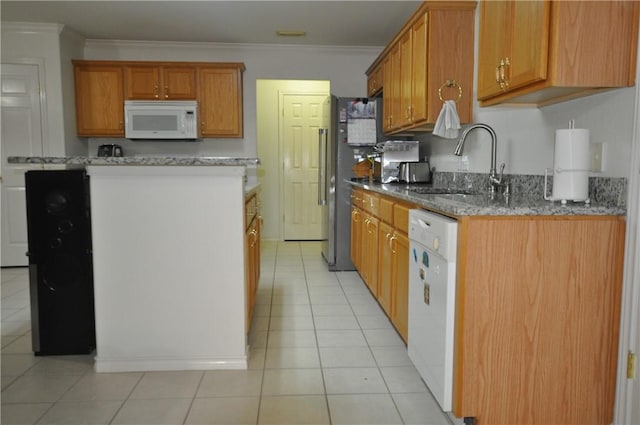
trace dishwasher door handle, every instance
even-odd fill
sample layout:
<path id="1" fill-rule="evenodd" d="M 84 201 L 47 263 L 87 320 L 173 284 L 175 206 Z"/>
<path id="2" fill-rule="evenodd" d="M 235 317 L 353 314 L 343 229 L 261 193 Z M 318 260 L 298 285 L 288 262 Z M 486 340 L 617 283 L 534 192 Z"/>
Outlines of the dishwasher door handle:
<path id="1" fill-rule="evenodd" d="M 417 221 L 420 227 L 424 229 L 428 229 L 431 227 L 431 223 L 423 220 L 421 219 L 417 219 Z"/>

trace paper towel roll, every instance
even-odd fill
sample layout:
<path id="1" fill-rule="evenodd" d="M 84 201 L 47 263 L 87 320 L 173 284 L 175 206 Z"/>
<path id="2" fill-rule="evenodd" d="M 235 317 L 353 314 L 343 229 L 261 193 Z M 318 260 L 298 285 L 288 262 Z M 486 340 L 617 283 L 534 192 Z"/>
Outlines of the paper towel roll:
<path id="1" fill-rule="evenodd" d="M 588 174 L 590 170 L 590 131 L 587 129 L 560 129 L 556 131 L 554 161 L 553 198 L 561 200 L 569 200 L 582 201 L 588 199 Z"/>
<path id="2" fill-rule="evenodd" d="M 556 129 L 554 163 L 554 171 L 563 170 L 584 170 L 589 171 L 590 165 L 590 131 L 587 129 Z"/>

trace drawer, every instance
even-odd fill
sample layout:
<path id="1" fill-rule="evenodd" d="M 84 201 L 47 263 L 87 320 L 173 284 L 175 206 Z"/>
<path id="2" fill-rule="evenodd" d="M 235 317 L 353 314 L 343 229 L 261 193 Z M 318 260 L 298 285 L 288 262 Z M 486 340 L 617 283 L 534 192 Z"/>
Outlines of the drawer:
<path id="1" fill-rule="evenodd" d="M 252 195 L 247 199 L 245 199 L 245 228 L 248 228 L 256 215 L 257 215 L 258 211 L 258 201 L 256 195 Z"/>
<path id="2" fill-rule="evenodd" d="M 391 225 L 393 224 L 393 207 L 395 203 L 388 199 L 384 198 L 380 198 L 379 203 L 379 218 L 385 222 Z"/>
<path id="3" fill-rule="evenodd" d="M 408 233 L 409 225 L 409 211 L 411 207 L 407 205 L 397 203 L 393 207 L 393 223 L 395 228 L 405 233 Z"/>
<path id="4" fill-rule="evenodd" d="M 364 198 L 363 207 L 364 210 L 375 216 L 379 216 L 379 208 L 380 198 L 377 194 L 365 193 L 363 197 Z"/>
<path id="5" fill-rule="evenodd" d="M 362 201 L 364 192 L 361 189 L 355 188 L 353 190 L 352 188 L 351 199 L 352 205 L 354 205 L 360 208 L 362 208 Z"/>

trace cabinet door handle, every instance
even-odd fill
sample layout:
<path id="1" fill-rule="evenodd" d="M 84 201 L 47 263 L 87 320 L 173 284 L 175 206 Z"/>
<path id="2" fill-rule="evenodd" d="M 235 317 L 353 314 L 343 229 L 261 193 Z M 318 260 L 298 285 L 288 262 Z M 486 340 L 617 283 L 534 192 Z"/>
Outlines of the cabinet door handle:
<path id="1" fill-rule="evenodd" d="M 510 76 L 510 61 L 508 57 L 505 57 L 504 61 L 504 65 L 502 75 L 503 82 L 506 88 L 507 87 L 509 86 Z"/>
<path id="2" fill-rule="evenodd" d="M 496 81 L 499 85 L 502 90 L 506 89 L 509 85 L 509 79 L 507 75 L 507 68 L 508 66 L 510 71 L 510 61 L 508 57 L 504 57 L 506 58 L 501 59 L 499 65 L 496 69 Z"/>
<path id="3" fill-rule="evenodd" d="M 254 247 L 257 241 L 257 231 L 256 229 L 252 229 L 250 233 L 251 236 L 253 237 L 251 242 L 250 243 L 250 247 Z"/>
<path id="4" fill-rule="evenodd" d="M 154 94 L 155 92 L 154 96 L 156 99 L 159 98 L 159 86 L 156 84 L 154 87 Z"/>
<path id="5" fill-rule="evenodd" d="M 373 231 L 372 231 L 370 226 L 369 225 L 373 223 L 371 222 L 373 221 L 369 220 L 366 226 L 367 228 L 367 233 L 372 234 L 373 234 Z"/>
<path id="6" fill-rule="evenodd" d="M 168 86 L 165 86 L 164 90 L 165 92 L 165 99 L 168 99 L 169 97 L 169 90 Z"/>
<path id="7" fill-rule="evenodd" d="M 395 234 L 390 238 L 389 243 L 389 244 L 391 251 L 391 253 L 395 255 L 396 254 L 396 250 L 394 248 L 394 240 L 398 238 L 396 236 Z"/>

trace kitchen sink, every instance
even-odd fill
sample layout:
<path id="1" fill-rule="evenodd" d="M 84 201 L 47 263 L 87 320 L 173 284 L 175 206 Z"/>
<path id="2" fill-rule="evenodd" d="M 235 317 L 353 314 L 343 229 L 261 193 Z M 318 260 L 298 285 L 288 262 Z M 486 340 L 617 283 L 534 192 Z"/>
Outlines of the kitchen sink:
<path id="1" fill-rule="evenodd" d="M 412 192 L 420 194 L 447 195 L 477 195 L 481 193 L 473 190 L 465 189 L 443 188 L 426 187 L 415 186 L 417 187 L 408 187 L 407 189 Z"/>

